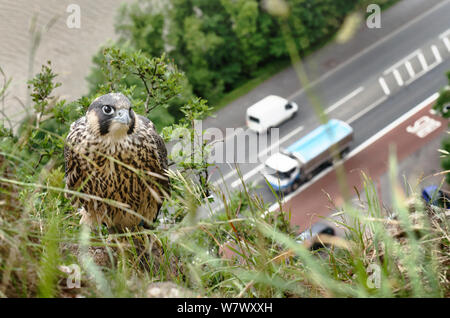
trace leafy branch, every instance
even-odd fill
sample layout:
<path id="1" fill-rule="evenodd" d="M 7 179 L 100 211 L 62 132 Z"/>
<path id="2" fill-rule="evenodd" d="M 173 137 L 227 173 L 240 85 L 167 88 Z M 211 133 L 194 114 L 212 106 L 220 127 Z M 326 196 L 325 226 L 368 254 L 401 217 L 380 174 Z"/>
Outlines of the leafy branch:
<path id="1" fill-rule="evenodd" d="M 102 93 L 113 91 L 129 92 L 133 93 L 136 86 L 130 85 L 126 82 L 133 82 L 130 76 L 141 82 L 145 89 L 142 93 L 145 96 L 138 96 L 138 98 L 145 101 L 143 104 L 143 112 L 148 115 L 153 110 L 161 106 L 168 106 L 169 101 L 180 94 L 182 90 L 184 76 L 165 56 L 149 58 L 148 56 L 140 51 L 126 52 L 128 51 L 115 47 L 111 47 L 103 49 L 103 65 L 102 69 L 105 77 L 108 79 L 107 84 L 100 87 Z"/>

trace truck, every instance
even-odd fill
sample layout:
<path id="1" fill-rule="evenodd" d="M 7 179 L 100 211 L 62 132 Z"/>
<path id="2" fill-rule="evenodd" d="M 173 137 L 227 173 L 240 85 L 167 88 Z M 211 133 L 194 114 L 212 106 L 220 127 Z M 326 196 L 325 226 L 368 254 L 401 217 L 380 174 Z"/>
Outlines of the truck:
<path id="1" fill-rule="evenodd" d="M 301 138 L 285 149 L 272 155 L 265 161 L 265 165 L 262 171 L 263 175 L 267 181 L 276 191 L 286 193 L 294 191 L 303 183 L 311 179 L 318 170 L 328 164 L 332 164 L 336 154 L 342 158 L 350 151 L 350 147 L 353 140 L 354 131 L 351 126 L 343 121 L 336 119 L 330 119 L 327 123 L 320 126 Z"/>

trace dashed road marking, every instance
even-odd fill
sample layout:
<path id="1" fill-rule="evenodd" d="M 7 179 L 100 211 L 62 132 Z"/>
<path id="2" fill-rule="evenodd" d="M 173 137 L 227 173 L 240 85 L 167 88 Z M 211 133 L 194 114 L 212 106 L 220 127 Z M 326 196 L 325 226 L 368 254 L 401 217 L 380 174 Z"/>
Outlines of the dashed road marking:
<path id="1" fill-rule="evenodd" d="M 404 63 L 406 64 L 405 65 L 409 75 L 411 76 L 409 77 L 413 77 L 415 76 L 415 72 L 410 62 L 408 61 Z"/>
<path id="2" fill-rule="evenodd" d="M 442 58 L 438 49 L 436 46 L 437 45 L 433 45 L 432 44 L 431 49 L 435 57 L 436 61 L 436 63 L 440 63 L 442 62 Z"/>
<path id="3" fill-rule="evenodd" d="M 360 93 L 365 89 L 362 86 L 358 88 L 345 97 L 341 99 L 334 104 L 329 107 L 325 110 L 326 115 L 327 114 L 337 109 L 337 108 L 345 103 Z"/>
<path id="4" fill-rule="evenodd" d="M 241 177 L 245 183 L 247 180 L 255 175 L 263 169 L 264 165 L 265 164 L 260 164 L 255 168 L 250 171 Z M 242 179 L 238 179 L 232 183 L 231 186 L 234 188 L 238 186 L 238 185 L 242 183 L 241 180 Z"/>
<path id="5" fill-rule="evenodd" d="M 399 69 L 395 69 L 393 72 L 395 78 L 399 86 L 403 86 L 404 83 L 402 78 L 398 70 Z"/>
<path id="6" fill-rule="evenodd" d="M 289 139 L 300 132 L 304 129 L 304 126 L 299 126 L 299 127 L 290 132 L 280 139 L 279 140 L 278 142 L 274 143 L 274 145 L 271 145 L 259 153 L 258 156 L 259 157 L 263 156 L 274 148 L 285 142 L 285 141 Z"/>
<path id="7" fill-rule="evenodd" d="M 384 102 L 389 98 L 387 97 L 389 96 L 385 95 L 379 99 L 353 116 L 346 121 L 349 124 L 353 123 L 355 121 L 378 106 Z"/>
<path id="8" fill-rule="evenodd" d="M 443 39 L 444 43 L 446 46 L 448 51 L 450 52 L 450 40 L 446 37 L 444 38 Z"/>
<path id="9" fill-rule="evenodd" d="M 304 129 L 304 126 L 300 126 L 295 129 L 273 144 L 258 153 L 258 157 L 264 156 L 265 155 L 269 152 L 273 150 L 273 149 L 300 132 Z M 238 170 L 234 169 L 224 176 L 223 180 L 221 179 L 213 183 L 213 185 L 217 186 L 232 177 L 236 174 Z M 261 169 L 260 165 L 249 172 L 243 176 L 243 179 L 246 180 L 251 177 L 255 174 Z M 237 180 L 232 183 L 232 187 L 236 187 L 236 183 L 237 181 L 241 182 L 240 181 L 239 177 Z M 254 171 L 254 170 L 259 170 L 255 172 Z"/>
<path id="10" fill-rule="evenodd" d="M 428 69 L 428 65 L 424 56 L 422 52 L 421 51 L 418 55 L 419 61 L 422 67 L 423 71 L 426 71 Z"/>
<path id="11" fill-rule="evenodd" d="M 387 75 L 396 69 L 404 64 L 408 61 L 419 55 L 421 53 L 421 49 L 417 49 L 402 59 L 391 66 L 383 72 L 383 75 Z"/>
<path id="12" fill-rule="evenodd" d="M 450 29 L 448 29 L 448 30 L 444 32 L 441 34 L 440 34 L 439 38 L 443 40 L 444 44 L 445 44 L 448 51 L 450 52 L 450 40 L 448 38 L 450 34 Z"/>
<path id="13" fill-rule="evenodd" d="M 386 95 L 390 95 L 391 92 L 388 86 L 387 85 L 387 84 L 383 77 L 380 77 L 378 80 L 385 94 Z"/>

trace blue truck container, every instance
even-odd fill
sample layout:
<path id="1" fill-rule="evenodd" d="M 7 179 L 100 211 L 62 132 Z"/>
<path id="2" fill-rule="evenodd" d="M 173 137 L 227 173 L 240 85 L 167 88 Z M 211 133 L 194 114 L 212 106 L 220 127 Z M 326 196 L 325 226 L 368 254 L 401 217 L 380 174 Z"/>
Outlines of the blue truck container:
<path id="1" fill-rule="evenodd" d="M 320 126 L 295 142 L 284 150 L 269 157 L 265 163 L 264 176 L 273 188 L 278 191 L 289 192 L 293 191 L 302 183 L 312 178 L 315 172 L 322 166 L 328 163 L 332 163 L 334 156 L 333 150 L 342 157 L 349 152 L 350 146 L 353 140 L 353 130 L 351 126 L 341 120 L 331 119 L 325 124 Z"/>

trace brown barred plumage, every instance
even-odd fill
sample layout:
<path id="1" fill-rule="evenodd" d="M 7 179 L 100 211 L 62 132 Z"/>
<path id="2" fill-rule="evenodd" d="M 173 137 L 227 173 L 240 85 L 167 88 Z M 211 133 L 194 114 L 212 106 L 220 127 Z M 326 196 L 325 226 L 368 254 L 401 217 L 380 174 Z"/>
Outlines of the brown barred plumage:
<path id="1" fill-rule="evenodd" d="M 111 200 L 126 204 L 127 208 L 139 214 L 146 220 L 145 225 L 155 220 L 164 198 L 168 191 L 169 185 L 165 172 L 168 164 L 166 147 L 162 139 L 157 133 L 152 122 L 146 118 L 135 114 L 131 108 L 131 103 L 122 93 L 112 93 L 98 97 L 90 106 L 85 116 L 72 123 L 66 142 L 64 153 L 65 159 L 66 184 L 69 189 Z M 80 197 L 74 201 L 81 206 L 81 222 L 93 226 L 104 223 L 108 227 L 119 231 L 139 225 L 143 219 L 121 208 L 99 200 Z"/>

